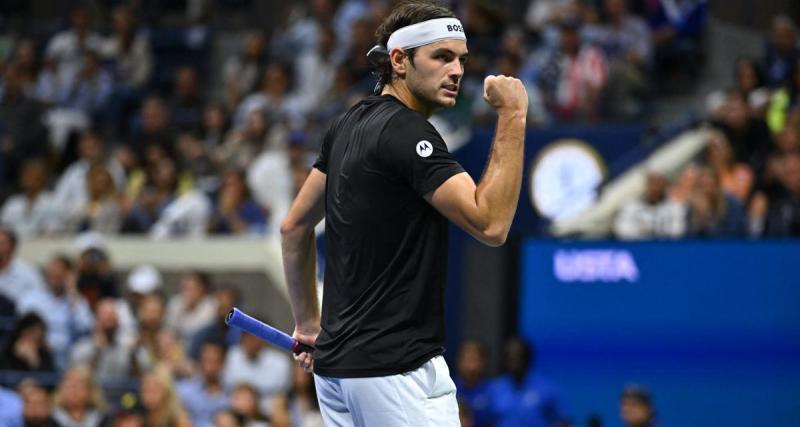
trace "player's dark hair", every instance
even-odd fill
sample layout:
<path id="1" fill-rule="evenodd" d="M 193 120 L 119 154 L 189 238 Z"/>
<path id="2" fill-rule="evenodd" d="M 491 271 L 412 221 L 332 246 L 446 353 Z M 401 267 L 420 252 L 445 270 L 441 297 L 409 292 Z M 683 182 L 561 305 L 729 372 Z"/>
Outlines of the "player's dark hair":
<path id="1" fill-rule="evenodd" d="M 387 16 L 377 29 L 375 35 L 379 46 L 383 47 L 383 51 L 369 58 L 375 67 L 374 74 L 379 76 L 375 89 L 376 94 L 380 92 L 385 84 L 391 83 L 396 76 L 393 71 L 386 49 L 386 45 L 392 33 L 401 28 L 418 23 L 434 19 L 455 17 L 454 13 L 441 3 L 435 0 L 409 0 L 401 3 Z M 413 66 L 416 48 L 406 49 L 410 61 Z"/>

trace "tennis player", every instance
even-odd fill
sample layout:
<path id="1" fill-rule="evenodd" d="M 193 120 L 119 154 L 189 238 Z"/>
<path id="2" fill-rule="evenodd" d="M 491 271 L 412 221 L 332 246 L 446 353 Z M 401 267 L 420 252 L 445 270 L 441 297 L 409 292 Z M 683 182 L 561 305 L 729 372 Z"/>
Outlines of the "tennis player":
<path id="1" fill-rule="evenodd" d="M 366 98 L 337 119 L 326 134 L 319 157 L 281 226 L 284 267 L 296 326 L 293 337 L 316 348 L 313 353 L 302 353 L 295 357 L 302 367 L 314 372 L 320 407 L 326 426 L 457 426 L 459 422 L 455 388 L 444 360 L 444 296 L 447 262 L 448 220 L 455 223 L 480 241 L 495 247 L 504 243 L 515 212 L 521 183 L 527 96 L 523 83 L 512 77 L 490 76 L 484 80 L 484 98 L 498 113 L 496 132 L 486 170 L 477 185 L 449 153 L 444 141 L 427 119 L 437 109 L 455 106 L 468 52 L 463 26 L 450 10 L 433 2 L 416 0 L 398 5 L 377 29 L 378 45 L 369 52 L 370 60 L 383 71 L 374 96 Z M 321 314 L 316 294 L 314 226 L 325 217 L 326 266 Z"/>

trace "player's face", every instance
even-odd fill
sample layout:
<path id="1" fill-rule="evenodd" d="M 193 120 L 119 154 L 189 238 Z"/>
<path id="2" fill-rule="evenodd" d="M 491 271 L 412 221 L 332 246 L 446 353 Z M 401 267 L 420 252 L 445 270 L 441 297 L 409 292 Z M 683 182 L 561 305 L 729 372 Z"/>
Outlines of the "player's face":
<path id="1" fill-rule="evenodd" d="M 464 62 L 467 56 L 466 42 L 461 40 L 444 40 L 417 48 L 414 58 L 414 65 L 408 67 L 406 80 L 410 91 L 424 102 L 439 107 L 454 107 L 464 72 Z"/>

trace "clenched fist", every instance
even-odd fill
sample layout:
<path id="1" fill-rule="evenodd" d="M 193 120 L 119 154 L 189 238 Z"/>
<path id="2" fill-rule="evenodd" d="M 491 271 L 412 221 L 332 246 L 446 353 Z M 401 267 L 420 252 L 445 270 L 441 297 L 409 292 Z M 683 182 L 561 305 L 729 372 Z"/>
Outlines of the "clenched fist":
<path id="1" fill-rule="evenodd" d="M 500 113 L 504 111 L 526 114 L 528 105 L 528 96 L 525 88 L 523 84 L 519 79 L 502 75 L 494 76 L 489 75 L 484 79 L 484 99 L 496 110 Z"/>

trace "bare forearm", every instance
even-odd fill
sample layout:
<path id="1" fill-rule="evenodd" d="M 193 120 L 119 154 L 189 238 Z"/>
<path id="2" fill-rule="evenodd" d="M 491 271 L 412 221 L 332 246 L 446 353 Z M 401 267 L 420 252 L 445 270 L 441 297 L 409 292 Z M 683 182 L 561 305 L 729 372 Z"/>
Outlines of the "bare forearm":
<path id="1" fill-rule="evenodd" d="M 487 234 L 503 236 L 503 241 L 507 234 L 516 211 L 520 190 L 524 152 L 525 121 L 525 111 L 520 112 L 500 112 L 496 132 L 492 145 L 489 161 L 477 187 L 475 195 L 478 208 L 482 213 L 481 217 L 486 219 L 485 227 Z"/>
<path id="2" fill-rule="evenodd" d="M 282 230 L 282 249 L 285 275 L 294 318 L 297 327 L 308 332 L 316 332 L 319 328 L 320 313 L 316 287 L 316 252 L 313 227 L 300 227 L 288 230 Z"/>

